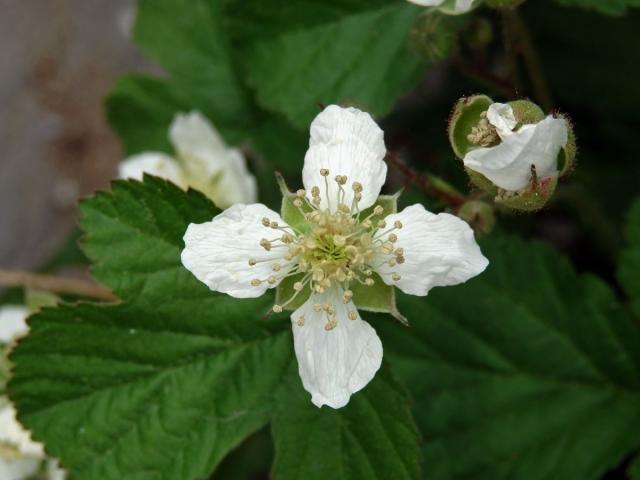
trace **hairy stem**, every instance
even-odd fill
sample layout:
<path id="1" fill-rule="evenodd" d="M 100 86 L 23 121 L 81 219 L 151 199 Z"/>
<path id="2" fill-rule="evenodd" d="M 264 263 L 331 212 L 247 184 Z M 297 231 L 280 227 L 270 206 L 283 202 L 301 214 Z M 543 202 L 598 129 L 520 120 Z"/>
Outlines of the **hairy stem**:
<path id="1" fill-rule="evenodd" d="M 24 287 L 31 288 L 53 292 L 91 298 L 108 301 L 114 301 L 118 298 L 107 288 L 92 282 L 43 274 L 35 274 L 30 272 L 10 270 L 0 270 L 0 286 L 9 287 Z"/>

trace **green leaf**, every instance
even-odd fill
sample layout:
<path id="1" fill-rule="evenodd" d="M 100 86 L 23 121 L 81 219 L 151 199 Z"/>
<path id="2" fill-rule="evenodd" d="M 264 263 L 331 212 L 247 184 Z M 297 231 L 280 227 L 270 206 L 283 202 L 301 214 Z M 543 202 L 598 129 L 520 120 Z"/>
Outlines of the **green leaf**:
<path id="1" fill-rule="evenodd" d="M 379 479 L 407 480 L 420 478 L 420 467 L 419 436 L 407 404 L 407 398 L 402 388 L 392 377 L 384 366 L 365 389 L 353 396 L 346 407 L 336 410 L 325 407 L 320 409 L 310 403 L 309 394 L 302 389 L 296 368 L 292 368 L 277 397 L 277 404 L 272 421 L 272 429 L 276 452 L 272 473 L 275 480 L 293 479 L 318 480 L 356 480 Z"/>
<path id="2" fill-rule="evenodd" d="M 605 0 L 607 1 L 599 0 L 555 0 L 560 4 L 566 6 L 573 6 L 593 10 L 603 14 L 616 16 L 626 13 L 628 7 L 636 7 L 640 6 L 640 0 Z"/>
<path id="3" fill-rule="evenodd" d="M 636 455 L 632 460 L 627 470 L 627 473 L 630 479 L 631 480 L 640 480 L 640 454 L 636 454 Z"/>
<path id="4" fill-rule="evenodd" d="M 228 9 L 240 24 L 243 19 L 250 25 L 235 26 L 236 36 L 245 40 L 253 34 L 255 39 L 245 51 L 247 56 L 245 63 L 250 83 L 256 89 L 258 102 L 266 108 L 283 114 L 295 125 L 305 129 L 318 112 L 320 104 L 346 103 L 358 106 L 374 114 L 380 115 L 388 112 L 398 96 L 410 89 L 418 80 L 424 66 L 422 61 L 410 51 L 408 35 L 414 20 L 420 9 L 405 2 L 390 3 L 386 1 L 351 0 L 342 4 L 330 0 L 293 2 L 280 0 L 266 4 L 262 0 L 242 1 L 244 7 L 239 12 Z M 246 20 L 241 15 L 248 10 L 255 10 Z M 259 29 L 252 24 L 264 25 L 263 35 L 258 34 Z"/>
<path id="5" fill-rule="evenodd" d="M 47 308 L 30 319 L 31 332 L 11 354 L 15 372 L 9 388 L 11 398 L 17 405 L 20 419 L 77 477 L 85 480 L 136 479 L 172 480 L 205 478 L 222 458 L 248 435 L 264 426 L 269 419 L 271 398 L 291 360 L 291 338 L 287 331 L 273 335 L 255 312 L 268 309 L 269 299 L 241 301 L 200 291 L 191 301 L 181 301 L 182 315 L 165 313 L 167 309 L 154 310 L 130 305 L 84 305 Z"/>
<path id="6" fill-rule="evenodd" d="M 640 198 L 632 206 L 628 214 L 625 236 L 628 243 L 628 248 L 621 254 L 618 276 L 623 287 L 630 298 L 631 305 L 635 312 L 640 316 Z"/>
<path id="7" fill-rule="evenodd" d="M 79 304 L 44 309 L 30 319 L 31 334 L 21 341 L 10 357 L 16 368 L 8 391 L 18 408 L 21 421 L 81 479 L 189 480 L 208 476 L 220 460 L 243 439 L 266 424 L 271 412 L 271 399 L 292 359 L 290 324 L 285 318 L 262 321 L 260 312 L 267 312 L 272 299 L 267 296 L 259 299 L 239 300 L 212 292 L 181 265 L 182 236 L 189 223 L 208 220 L 218 211 L 202 194 L 193 191 L 185 192 L 167 181 L 147 176 L 143 182 L 115 181 L 112 192 L 100 193 L 82 204 L 85 249 L 95 266 L 94 275 L 128 302 L 114 305 Z"/>
<path id="8" fill-rule="evenodd" d="M 135 38 L 139 45 L 165 67 L 172 76 L 172 82 L 183 90 L 204 113 L 212 117 L 217 126 L 235 125 L 251 121 L 252 109 L 249 97 L 238 78 L 230 54 L 231 50 L 222 23 L 221 1 L 213 0 L 140 0 L 138 7 L 138 15 L 135 28 Z"/>
<path id="9" fill-rule="evenodd" d="M 409 388 L 415 403 L 414 414 L 424 436 L 425 478 L 432 480 L 445 479 L 540 480 L 551 477 L 566 480 L 595 480 L 640 445 L 640 328 L 632 322 L 605 283 L 591 276 L 577 276 L 565 259 L 540 244 L 499 237 L 484 241 L 483 252 L 491 261 L 487 272 L 461 286 L 433 290 L 426 299 L 400 297 L 399 305 L 414 327 L 405 330 L 383 321 L 374 323 L 382 337 L 386 355 Z"/>
<path id="10" fill-rule="evenodd" d="M 186 193 L 172 183 L 156 177 L 145 176 L 144 183 L 132 181 L 113 181 L 111 192 L 100 192 L 91 198 L 80 202 L 81 226 L 85 232 L 82 248 L 93 264 L 93 274 L 97 280 L 111 288 L 121 299 L 147 303 L 155 308 L 157 301 L 164 301 L 168 298 L 192 298 L 192 292 L 201 290 L 201 283 L 180 263 L 180 254 L 184 246 L 182 238 L 189 223 L 200 223 L 211 220 L 219 211 L 209 199 L 199 192 L 191 190 Z"/>

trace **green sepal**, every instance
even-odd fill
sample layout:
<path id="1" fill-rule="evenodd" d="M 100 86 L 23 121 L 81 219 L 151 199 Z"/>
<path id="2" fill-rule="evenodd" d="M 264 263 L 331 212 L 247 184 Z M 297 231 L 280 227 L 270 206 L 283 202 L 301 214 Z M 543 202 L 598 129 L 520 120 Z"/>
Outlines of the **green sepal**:
<path id="1" fill-rule="evenodd" d="M 517 100 L 508 102 L 506 103 L 512 108 L 514 116 L 518 123 L 515 129 L 517 130 L 519 127 L 525 124 L 537 124 L 545 118 L 545 115 L 542 109 L 534 103 L 528 100 Z"/>
<path id="2" fill-rule="evenodd" d="M 452 148 L 457 157 L 462 159 L 471 148 L 477 148 L 467 138 L 471 131 L 479 122 L 481 113 L 487 111 L 491 104 L 494 103 L 492 99 L 485 95 L 473 95 L 475 96 L 464 97 L 458 100 L 450 116 L 448 131 L 449 140 Z"/>
<path id="3" fill-rule="evenodd" d="M 553 194 L 556 188 L 559 176 L 555 175 L 538 181 L 535 185 L 533 184 L 525 189 L 517 192 L 511 192 L 500 190 L 495 199 L 496 204 L 510 209 L 529 212 L 539 210 L 546 204 Z"/>
<path id="4" fill-rule="evenodd" d="M 373 277 L 375 284 L 369 287 L 356 282 L 352 283 L 350 287 L 354 294 L 353 301 L 359 310 L 383 313 L 389 313 L 405 325 L 407 320 L 399 313 L 396 304 L 396 300 L 394 287 L 385 284 L 378 275 L 374 273 Z M 302 234 L 308 232 L 308 224 L 300 210 L 306 213 L 312 210 L 306 201 L 299 210 L 293 203 L 297 196 L 289 191 L 281 176 L 277 176 L 278 182 L 283 193 L 281 216 L 285 223 Z M 308 289 L 300 292 L 291 302 L 287 303 L 293 296 L 295 292 L 293 288 L 294 283 L 301 280 L 304 274 L 299 274 L 284 279 L 276 288 L 276 305 L 283 305 L 284 310 L 293 311 L 302 305 L 310 296 Z M 360 217 L 365 218 L 372 214 L 376 206 L 383 206 L 383 213 L 379 215 L 372 215 L 370 220 L 374 223 L 381 220 L 390 214 L 397 213 L 397 201 L 400 193 L 392 195 L 380 195 L 374 204 L 361 212 Z"/>

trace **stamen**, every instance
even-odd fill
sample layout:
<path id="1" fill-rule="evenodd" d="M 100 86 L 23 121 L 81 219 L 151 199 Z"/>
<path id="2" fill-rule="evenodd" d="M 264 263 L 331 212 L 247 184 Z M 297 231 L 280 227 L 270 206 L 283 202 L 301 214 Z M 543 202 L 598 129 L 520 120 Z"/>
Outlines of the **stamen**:
<path id="1" fill-rule="evenodd" d="M 270 251 L 272 246 L 271 247 L 271 242 L 267 239 L 266 238 L 262 238 L 260 241 L 260 246 L 264 248 L 265 250 Z"/>
<path id="2" fill-rule="evenodd" d="M 327 324 L 326 324 L 324 328 L 326 331 L 330 331 L 334 329 L 337 325 L 337 321 L 334 317 L 332 320 L 331 318 Z"/>

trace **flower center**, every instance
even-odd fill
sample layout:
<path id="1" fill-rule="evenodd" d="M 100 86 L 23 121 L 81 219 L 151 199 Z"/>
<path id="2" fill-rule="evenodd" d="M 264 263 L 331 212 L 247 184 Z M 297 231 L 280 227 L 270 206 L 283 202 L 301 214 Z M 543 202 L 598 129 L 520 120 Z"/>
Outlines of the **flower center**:
<path id="1" fill-rule="evenodd" d="M 401 222 L 397 221 L 389 227 L 384 220 L 372 220 L 385 214 L 383 206 L 377 205 L 367 217 L 360 211 L 359 204 L 362 198 L 363 186 L 357 182 L 350 184 L 353 195 L 350 205 L 345 204 L 347 177 L 339 174 L 334 179 L 338 187 L 337 194 L 329 201 L 328 169 L 321 169 L 320 173 L 324 180 L 324 188 L 328 207 L 320 208 L 322 201 L 319 186 L 311 188 L 311 202 L 305 190 L 298 190 L 294 204 L 307 222 L 304 232 L 288 227 L 282 227 L 268 218 L 261 219 L 263 225 L 282 232 L 280 237 L 273 239 L 261 239 L 260 244 L 267 252 L 277 248 L 283 250 L 282 259 L 288 264 L 294 262 L 297 266 L 282 275 L 276 274 L 285 266 L 271 260 L 274 274 L 265 279 L 256 278 L 250 283 L 256 287 L 266 282 L 273 285 L 285 277 L 302 274 L 300 280 L 294 283 L 294 294 L 283 304 L 273 306 L 273 312 L 280 312 L 297 297 L 300 292 L 308 288 L 310 292 L 320 294 L 332 288 L 340 288 L 344 293 L 342 299 L 345 305 L 351 302 L 353 295 L 349 285 L 356 282 L 369 287 L 375 284 L 373 276 L 374 270 L 386 264 L 391 267 L 404 262 L 404 250 L 396 245 L 398 238 L 394 232 L 402 228 Z M 337 324 L 334 305 L 318 304 L 313 307 L 327 313 L 326 331 L 332 330 Z M 355 311 L 349 310 L 348 318 L 354 320 L 358 317 Z M 402 277 L 397 273 L 392 273 L 391 278 L 396 282 Z M 256 265 L 259 261 L 251 257 L 249 265 Z M 299 318 L 298 325 L 304 325 L 304 318 Z"/>
<path id="2" fill-rule="evenodd" d="M 487 120 L 487 111 L 481 113 L 480 120 L 476 126 L 472 127 L 471 132 L 467 137 L 467 140 L 472 144 L 484 147 L 496 146 L 500 141 L 496 128 Z"/>

